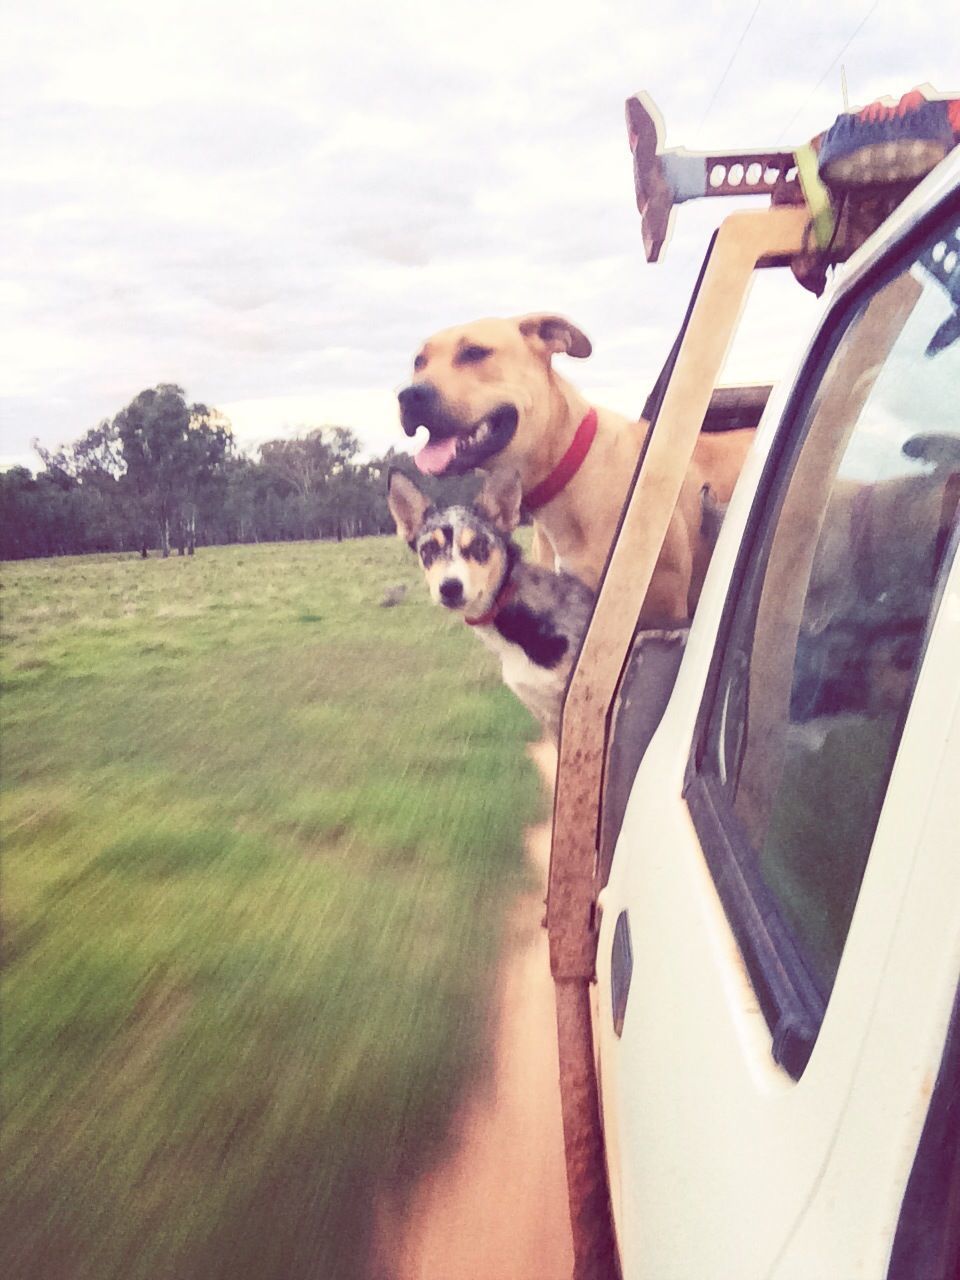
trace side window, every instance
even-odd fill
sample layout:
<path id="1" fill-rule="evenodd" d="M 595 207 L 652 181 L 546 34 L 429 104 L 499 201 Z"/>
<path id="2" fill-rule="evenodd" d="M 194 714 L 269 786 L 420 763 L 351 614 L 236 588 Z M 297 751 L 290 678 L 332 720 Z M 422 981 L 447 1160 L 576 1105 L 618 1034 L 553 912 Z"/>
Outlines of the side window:
<path id="1" fill-rule="evenodd" d="M 941 577 L 953 553 L 960 485 L 960 222 L 955 215 L 933 240 L 860 301 L 829 355 L 778 469 L 729 625 L 698 748 L 697 777 L 711 793 L 710 813 L 738 867 L 739 897 L 752 896 L 754 918 L 770 922 L 803 973 L 815 1031 L 832 989 L 899 742 Z M 718 832 L 700 831 L 709 854 Z M 759 988 L 769 990 L 767 977 L 753 973 Z M 738 906 L 727 903 L 736 929 Z M 717 876 L 722 894 L 730 877 Z"/>

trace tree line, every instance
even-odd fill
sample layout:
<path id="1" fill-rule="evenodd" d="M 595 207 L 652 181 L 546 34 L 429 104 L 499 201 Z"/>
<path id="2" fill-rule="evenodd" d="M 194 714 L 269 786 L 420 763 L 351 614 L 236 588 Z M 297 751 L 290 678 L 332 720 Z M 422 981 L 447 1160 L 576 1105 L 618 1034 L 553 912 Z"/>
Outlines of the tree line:
<path id="1" fill-rule="evenodd" d="M 386 474 L 392 465 L 410 466 L 409 458 L 392 450 L 378 458 L 360 460 L 360 442 L 352 430 L 339 426 L 313 429 L 294 439 L 276 439 L 261 446 L 256 460 L 237 451 L 228 420 L 217 410 L 200 403 L 188 403 L 182 387 L 162 383 L 139 394 L 112 419 L 104 420 L 74 443 L 52 452 L 35 445 L 44 467 L 35 475 L 22 466 L 0 473 L 0 560 L 96 552 L 127 552 L 192 555 L 198 546 L 225 543 L 344 538 L 392 532 L 394 527 L 386 505 Z M 465 501 L 476 485 L 468 478 L 443 484 L 444 501 Z M 435 487 L 427 477 L 417 479 L 426 490 Z"/>

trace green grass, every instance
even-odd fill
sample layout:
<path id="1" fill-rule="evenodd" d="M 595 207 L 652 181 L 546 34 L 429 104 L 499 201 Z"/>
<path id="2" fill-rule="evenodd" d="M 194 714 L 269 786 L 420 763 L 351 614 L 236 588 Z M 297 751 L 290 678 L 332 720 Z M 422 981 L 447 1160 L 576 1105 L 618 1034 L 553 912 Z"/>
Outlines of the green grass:
<path id="1" fill-rule="evenodd" d="M 471 635 L 430 605 L 412 557 L 395 539 L 217 548 L 191 559 L 81 558 L 8 564 L 3 571 L 3 1075 L 5 1192 L 0 1230 L 0 1273 L 22 1280 L 301 1280 L 362 1278 L 379 1194 L 407 1187 L 442 1143 L 455 1099 L 481 1058 L 483 1022 L 505 899 L 521 877 L 521 832 L 537 811 L 537 781 L 522 752 L 533 722 L 501 686 L 495 662 Z M 376 607 L 387 584 L 409 581 L 407 602 L 391 610 Z"/>

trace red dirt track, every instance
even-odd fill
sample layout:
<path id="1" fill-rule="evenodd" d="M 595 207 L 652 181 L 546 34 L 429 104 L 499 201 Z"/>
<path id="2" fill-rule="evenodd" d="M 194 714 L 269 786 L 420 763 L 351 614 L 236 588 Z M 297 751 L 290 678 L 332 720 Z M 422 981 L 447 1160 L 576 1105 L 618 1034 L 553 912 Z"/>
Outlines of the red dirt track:
<path id="1" fill-rule="evenodd" d="M 497 993 L 497 1014 L 493 1023 L 496 1040 L 492 1071 L 466 1100 L 454 1125 L 450 1154 L 424 1178 L 414 1195 L 409 1216 L 392 1230 L 385 1270 L 392 1280 L 569 1280 L 572 1262 L 560 1113 L 554 1002 L 545 931 L 541 927 L 550 837 L 549 823 L 528 832 L 527 852 L 537 876 L 537 889 L 517 902 L 508 922 Z M 554 749 L 542 743 L 532 750 L 536 763 L 551 786 L 556 762 Z"/>

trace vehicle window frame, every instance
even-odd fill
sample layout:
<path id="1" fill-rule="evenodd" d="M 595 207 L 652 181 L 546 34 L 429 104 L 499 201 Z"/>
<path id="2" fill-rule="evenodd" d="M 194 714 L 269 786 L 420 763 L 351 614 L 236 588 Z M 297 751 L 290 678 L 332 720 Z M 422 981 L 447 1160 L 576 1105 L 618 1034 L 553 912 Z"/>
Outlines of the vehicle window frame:
<path id="1" fill-rule="evenodd" d="M 741 607 L 748 607 L 766 573 L 766 557 L 757 557 L 779 516 L 783 498 L 793 478 L 796 462 L 815 416 L 810 411 L 836 350 L 865 303 L 914 262 L 947 217 L 960 216 L 960 192 L 951 191 L 926 211 L 840 292 L 820 324 L 807 357 L 786 402 L 759 481 L 726 594 L 693 733 L 682 792 L 719 897 L 771 1033 L 773 1059 L 796 1080 L 804 1073 L 824 1019 L 829 998 L 810 970 L 772 891 L 761 878 L 754 853 L 719 779 L 707 764 L 710 723 L 734 626 Z M 887 774 L 892 770 L 924 657 L 948 562 L 941 562 L 939 587 L 933 594 L 909 691 L 899 712 Z"/>

